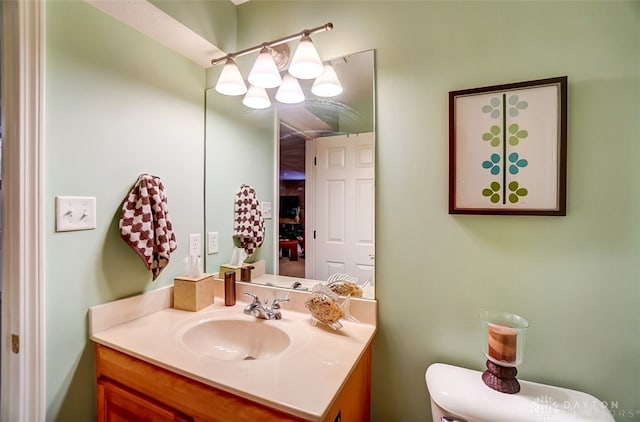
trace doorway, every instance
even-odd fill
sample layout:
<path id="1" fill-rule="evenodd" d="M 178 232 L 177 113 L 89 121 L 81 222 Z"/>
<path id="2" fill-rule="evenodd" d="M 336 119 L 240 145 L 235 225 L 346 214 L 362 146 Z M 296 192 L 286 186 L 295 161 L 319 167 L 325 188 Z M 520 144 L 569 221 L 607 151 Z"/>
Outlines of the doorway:
<path id="1" fill-rule="evenodd" d="M 298 104 L 278 104 L 276 116 L 278 132 L 274 138 L 277 184 L 279 188 L 280 224 L 274 224 L 276 236 L 275 272 L 280 275 L 294 275 L 292 267 L 297 266 L 295 273 L 309 279 L 326 280 L 328 274 L 345 273 L 373 284 L 374 254 L 374 173 L 374 138 L 374 52 L 370 50 L 336 58 L 330 61 L 344 89 L 337 95 L 330 97 L 318 97 L 312 90 L 312 81 L 300 81 L 306 100 Z M 331 150 L 324 150 L 318 145 L 331 141 Z"/>
<path id="2" fill-rule="evenodd" d="M 278 218 L 279 232 L 279 274 L 282 275 L 301 278 L 305 277 L 305 224 L 306 218 L 305 195 L 306 183 L 305 160 L 306 138 L 299 133 L 281 125 L 280 129 L 279 168 L 279 213 Z"/>
<path id="3" fill-rule="evenodd" d="M 333 274 L 346 274 L 373 285 L 374 281 L 375 209 L 374 133 L 370 132 L 355 134 L 343 134 L 316 138 L 307 144 L 308 153 L 307 202 L 313 205 L 313 214 L 306 220 L 311 224 L 313 229 L 310 235 L 306 273 L 314 279 L 326 280 Z"/>

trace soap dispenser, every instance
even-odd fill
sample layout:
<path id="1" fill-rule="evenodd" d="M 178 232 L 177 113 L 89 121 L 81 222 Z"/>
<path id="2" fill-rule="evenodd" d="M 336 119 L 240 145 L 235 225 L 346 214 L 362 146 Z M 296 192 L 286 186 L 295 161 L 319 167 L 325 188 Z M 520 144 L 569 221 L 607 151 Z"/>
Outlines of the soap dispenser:
<path id="1" fill-rule="evenodd" d="M 252 271 L 255 267 L 251 265 L 246 265 L 242 267 L 241 268 L 241 280 L 239 281 L 247 282 L 251 282 L 252 278 Z"/>
<path id="2" fill-rule="evenodd" d="M 236 304 L 236 282 L 235 278 L 236 272 L 234 271 L 228 271 L 224 273 L 224 288 L 225 306 L 232 306 Z"/>

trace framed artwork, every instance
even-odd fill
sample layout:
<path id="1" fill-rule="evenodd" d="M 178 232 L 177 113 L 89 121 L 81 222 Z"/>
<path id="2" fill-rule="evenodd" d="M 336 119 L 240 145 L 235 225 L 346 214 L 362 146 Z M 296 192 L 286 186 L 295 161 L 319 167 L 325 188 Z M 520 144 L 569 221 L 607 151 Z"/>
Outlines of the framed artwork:
<path id="1" fill-rule="evenodd" d="M 449 214 L 493 214 L 566 216 L 567 92 L 567 76 L 553 78 L 455 91 L 449 92 Z"/>

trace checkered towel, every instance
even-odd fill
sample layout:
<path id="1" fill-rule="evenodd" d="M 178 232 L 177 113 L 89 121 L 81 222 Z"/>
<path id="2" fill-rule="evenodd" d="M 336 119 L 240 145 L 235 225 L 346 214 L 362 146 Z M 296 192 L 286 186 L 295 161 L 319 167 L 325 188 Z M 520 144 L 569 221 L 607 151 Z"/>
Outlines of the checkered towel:
<path id="1" fill-rule="evenodd" d="M 158 177 L 147 174 L 141 174 L 122 206 L 120 225 L 121 237 L 136 253 L 143 261 L 147 269 L 152 272 L 154 281 L 169 263 L 170 255 L 177 247 L 167 207 L 167 199 L 162 181 Z"/>
<path id="2" fill-rule="evenodd" d="M 235 198 L 234 215 L 234 232 L 233 236 L 239 238 L 241 245 L 245 250 L 249 257 L 263 244 L 265 234 L 263 217 L 255 189 L 248 185 L 242 184 Z"/>

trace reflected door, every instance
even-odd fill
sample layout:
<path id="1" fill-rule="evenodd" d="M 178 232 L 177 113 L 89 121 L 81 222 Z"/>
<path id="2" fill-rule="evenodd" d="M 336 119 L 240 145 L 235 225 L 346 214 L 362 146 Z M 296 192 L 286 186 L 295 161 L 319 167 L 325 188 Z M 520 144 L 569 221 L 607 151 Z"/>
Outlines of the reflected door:
<path id="1" fill-rule="evenodd" d="M 374 137 L 372 133 L 317 138 L 315 142 L 314 207 L 313 228 L 315 236 L 313 240 L 312 265 L 313 278 L 323 280 L 335 273 L 345 273 L 359 278 L 360 282 L 367 280 L 374 283 L 374 232 L 375 224 L 374 211 L 375 207 L 374 172 Z"/>

